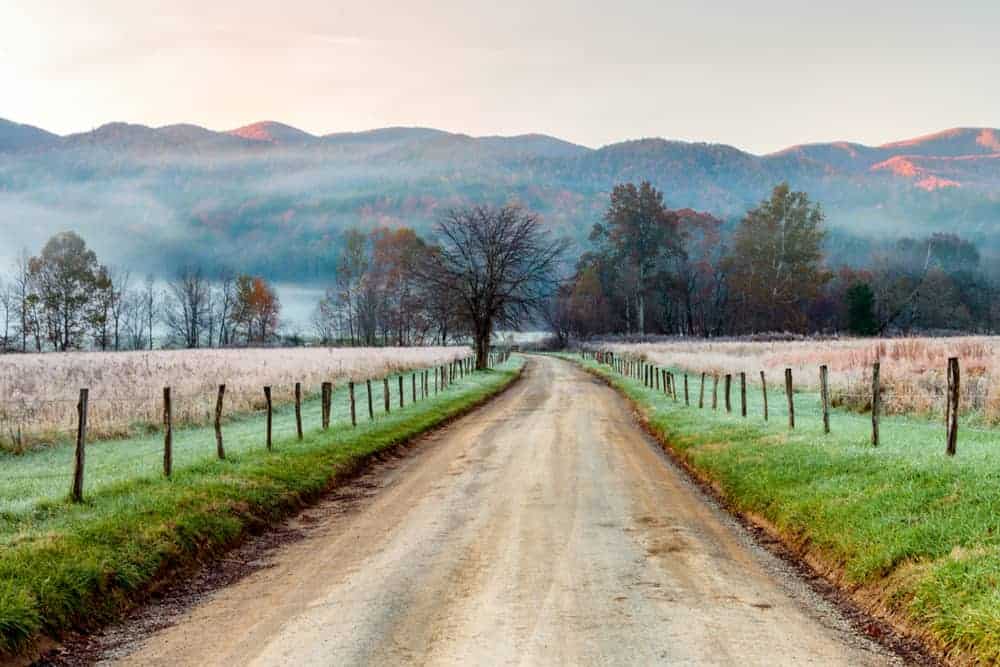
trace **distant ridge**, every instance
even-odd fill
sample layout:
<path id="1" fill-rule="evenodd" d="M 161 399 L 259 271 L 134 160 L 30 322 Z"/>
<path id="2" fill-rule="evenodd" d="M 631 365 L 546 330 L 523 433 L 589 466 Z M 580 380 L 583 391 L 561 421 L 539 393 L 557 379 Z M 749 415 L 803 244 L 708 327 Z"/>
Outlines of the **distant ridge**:
<path id="1" fill-rule="evenodd" d="M 841 233 L 858 237 L 923 235 L 937 231 L 961 234 L 1000 254 L 1000 130 L 988 128 L 958 128 L 877 146 L 848 142 L 802 144 L 760 156 L 723 144 L 648 138 L 625 141 L 594 149 L 542 134 L 477 137 L 425 127 L 391 127 L 318 136 L 277 121 L 261 121 L 224 133 L 185 123 L 156 127 L 112 122 L 90 131 L 61 137 L 32 126 L 0 120 L 0 225 L 5 225 L 7 247 L 39 244 L 39 238 L 68 227 L 79 230 L 99 248 L 136 248 L 121 261 L 133 267 L 156 261 L 166 271 L 199 258 L 207 265 L 241 266 L 276 278 L 329 280 L 343 229 L 407 225 L 428 235 L 444 210 L 474 202 L 518 202 L 539 213 L 553 230 L 583 242 L 606 206 L 608 194 L 617 182 L 649 180 L 662 191 L 668 206 L 708 212 L 732 222 L 785 180 L 824 206 L 833 237 Z M 148 248 L 157 248 L 156 260 L 149 260 Z"/>
<path id="2" fill-rule="evenodd" d="M 301 144 L 316 141 L 317 137 L 295 127 L 274 121 L 263 121 L 225 132 L 230 135 L 253 141 L 276 144 Z"/>

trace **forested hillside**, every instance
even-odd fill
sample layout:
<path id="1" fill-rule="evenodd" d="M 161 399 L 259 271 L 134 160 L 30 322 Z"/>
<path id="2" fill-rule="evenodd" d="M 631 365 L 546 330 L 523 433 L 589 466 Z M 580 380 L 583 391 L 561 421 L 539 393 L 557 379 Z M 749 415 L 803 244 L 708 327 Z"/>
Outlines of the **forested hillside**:
<path id="1" fill-rule="evenodd" d="M 224 133 L 187 124 L 155 128 L 115 123 L 81 134 L 60 137 L 29 126 L 0 121 L 0 209 L 6 262 L 21 246 L 38 247 L 55 232 L 74 228 L 113 263 L 169 274 L 184 264 L 231 265 L 281 281 L 314 282 L 329 279 L 343 229 L 406 225 L 425 234 L 444 209 L 473 202 L 500 204 L 515 200 L 540 213 L 557 232 L 583 242 L 616 183 L 647 179 L 665 194 L 667 205 L 712 213 L 732 227 L 741 214 L 785 180 L 823 204 L 831 230 L 825 250 L 836 263 L 866 262 L 871 254 L 870 240 L 948 231 L 976 243 L 987 257 L 996 252 L 997 236 L 988 234 L 1000 216 L 1000 131 L 961 128 L 877 148 L 845 143 L 802 145 L 760 157 L 729 146 L 644 139 L 591 149 L 542 135 L 477 138 L 430 129 L 402 128 L 315 136 L 279 123 L 261 123 Z"/>

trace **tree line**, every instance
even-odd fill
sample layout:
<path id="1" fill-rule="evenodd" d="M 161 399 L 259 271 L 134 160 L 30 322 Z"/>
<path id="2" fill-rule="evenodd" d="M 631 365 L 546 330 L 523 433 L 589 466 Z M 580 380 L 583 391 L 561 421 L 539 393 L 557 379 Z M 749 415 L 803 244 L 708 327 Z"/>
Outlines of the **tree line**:
<path id="1" fill-rule="evenodd" d="M 716 336 L 777 332 L 876 335 L 932 330 L 994 332 L 1000 316 L 998 281 L 988 274 L 975 245 L 949 233 L 884 242 L 864 265 L 831 266 L 823 250 L 827 233 L 822 206 L 783 183 L 736 222 L 727 222 L 705 212 L 667 207 L 663 194 L 647 182 L 615 185 L 603 216 L 591 229 L 588 246 L 571 267 L 566 262 L 569 241 L 552 238 L 539 216 L 518 206 L 474 206 L 447 211 L 439 220 L 429 241 L 407 227 L 347 230 L 334 260 L 335 272 L 311 319 L 316 338 L 322 344 L 408 346 L 473 340 L 481 362 L 498 327 L 548 326 L 560 341 L 610 334 Z M 265 278 L 223 269 L 211 276 L 199 266 L 183 268 L 161 286 L 151 276 L 135 282 L 128 271 L 102 264 L 78 234 L 66 232 L 53 236 L 35 257 L 23 251 L 10 278 L 0 282 L 0 352 L 152 349 L 157 341 L 163 346 L 189 348 L 303 342 L 281 340 L 281 300 Z"/>
<path id="2" fill-rule="evenodd" d="M 992 332 L 1000 320 L 999 284 L 983 268 L 975 245 L 954 235 L 937 233 L 922 239 L 905 238 L 880 244 L 864 266 L 829 266 L 824 255 L 825 217 L 821 206 L 783 183 L 733 225 L 701 211 L 667 208 L 662 193 L 646 182 L 620 184 L 612 190 L 604 217 L 591 228 L 590 246 L 579 258 L 572 277 L 558 288 L 547 311 L 547 324 L 560 340 L 610 334 L 708 336 L 743 335 L 763 332 L 881 334 L 934 330 Z"/>
<path id="3" fill-rule="evenodd" d="M 99 263 L 96 253 L 73 231 L 55 234 L 34 257 L 25 249 L 15 262 L 10 277 L 0 281 L 0 352 L 36 352 L 93 349 L 105 351 L 153 349 L 154 345 L 185 348 L 263 344 L 274 342 L 279 329 L 281 304 L 273 288 L 265 279 L 224 270 L 211 279 L 200 267 L 185 267 L 160 287 L 152 275 L 134 282 L 129 271 Z"/>

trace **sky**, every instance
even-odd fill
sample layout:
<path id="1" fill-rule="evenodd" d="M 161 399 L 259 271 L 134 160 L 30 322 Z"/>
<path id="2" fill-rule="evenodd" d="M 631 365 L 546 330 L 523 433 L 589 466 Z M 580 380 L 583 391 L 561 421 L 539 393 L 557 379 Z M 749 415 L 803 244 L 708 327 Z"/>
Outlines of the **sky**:
<path id="1" fill-rule="evenodd" d="M 266 2 L 99 0 L 0 0 L 0 116 L 62 134 L 89 130 L 112 120 L 159 126 L 184 121 L 223 131 L 261 120 L 278 120 L 317 134 L 392 126 L 428 126 L 475 135 L 545 133 L 592 147 L 640 137 L 722 142 L 761 154 L 804 142 L 845 140 L 876 144 L 959 126 L 1000 126 L 1000 43 L 996 38 L 1000 4 L 994 0 L 789 2 L 772 0 L 733 2 L 650 0 L 508 0 L 501 2 L 458 0 L 322 0 Z"/>

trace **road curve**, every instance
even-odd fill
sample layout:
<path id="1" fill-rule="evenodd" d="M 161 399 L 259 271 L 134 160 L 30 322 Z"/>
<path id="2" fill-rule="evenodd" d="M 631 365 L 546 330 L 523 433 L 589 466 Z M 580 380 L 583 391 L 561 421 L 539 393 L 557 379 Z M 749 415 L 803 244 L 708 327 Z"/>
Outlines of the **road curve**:
<path id="1" fill-rule="evenodd" d="M 614 664 L 867 665 L 900 664 L 899 659 L 852 631 L 842 616 L 752 540 L 678 471 L 636 424 L 625 402 L 613 391 L 568 362 L 532 356 L 520 383 L 492 403 L 426 438 L 405 460 L 367 481 L 371 487 L 360 501 L 329 500 L 308 513 L 308 537 L 277 550 L 264 569 L 212 594 L 184 614 L 178 622 L 119 651 L 109 662 L 142 665 L 345 665 L 367 664 L 490 665 Z"/>

